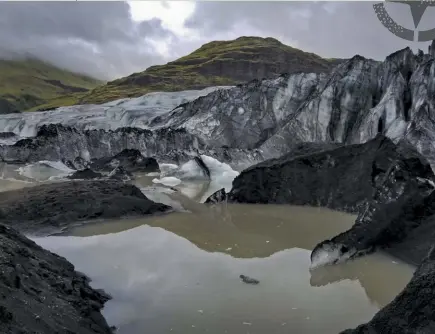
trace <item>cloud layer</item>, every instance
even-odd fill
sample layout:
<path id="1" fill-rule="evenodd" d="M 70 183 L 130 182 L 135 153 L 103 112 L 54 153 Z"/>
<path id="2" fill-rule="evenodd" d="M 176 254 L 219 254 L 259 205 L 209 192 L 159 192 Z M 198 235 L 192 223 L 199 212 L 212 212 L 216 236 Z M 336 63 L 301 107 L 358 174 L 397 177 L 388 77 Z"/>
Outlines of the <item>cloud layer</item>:
<path id="1" fill-rule="evenodd" d="M 245 35 L 271 36 L 295 47 L 327 57 L 350 57 L 356 54 L 381 60 L 388 54 L 406 46 L 419 47 L 426 50 L 427 43 L 411 44 L 393 35 L 378 21 L 370 2 L 245 2 L 180 2 L 144 3 L 131 5 L 125 2 L 0 2 L 0 57 L 22 54 L 31 54 L 60 66 L 104 79 L 111 79 L 142 70 L 151 65 L 164 63 L 190 52 L 204 43 L 218 39 L 230 39 Z M 407 5 L 387 3 L 387 8 L 391 16 L 400 24 L 409 28 L 413 27 L 411 14 Z M 435 20 L 435 7 L 427 8 L 419 28 L 432 28 Z"/>

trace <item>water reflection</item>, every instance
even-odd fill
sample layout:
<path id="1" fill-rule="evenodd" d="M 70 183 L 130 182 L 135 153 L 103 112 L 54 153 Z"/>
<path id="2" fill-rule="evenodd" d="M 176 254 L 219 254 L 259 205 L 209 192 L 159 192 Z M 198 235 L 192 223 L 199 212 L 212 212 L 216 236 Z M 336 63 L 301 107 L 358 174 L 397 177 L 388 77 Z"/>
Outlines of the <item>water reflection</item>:
<path id="1" fill-rule="evenodd" d="M 317 268 L 311 271 L 310 285 L 319 287 L 339 282 L 345 280 L 357 280 L 364 289 L 368 298 L 379 307 L 381 307 L 389 303 L 397 294 L 410 280 L 413 272 L 415 268 L 383 253 L 377 253 L 369 256 L 362 257 L 349 262 L 331 266 Z"/>
<path id="2" fill-rule="evenodd" d="M 310 272 L 310 250 L 320 240 L 348 228 L 355 217 L 325 209 L 285 206 L 220 205 L 211 209 L 204 206 L 189 208 L 192 213 L 178 213 L 146 219 L 116 221 L 85 225 L 68 231 L 73 236 L 51 237 L 35 240 L 41 245 L 65 257 L 93 279 L 92 285 L 104 289 L 114 297 L 103 310 L 110 324 L 118 326 L 120 334 L 165 333 L 325 333 L 335 333 L 369 320 L 378 309 L 390 301 L 404 286 L 412 275 L 412 267 L 393 263 L 391 258 L 381 255 L 374 255 L 349 263 Z M 239 280 L 240 273 L 261 280 L 258 286 L 246 285 Z"/>

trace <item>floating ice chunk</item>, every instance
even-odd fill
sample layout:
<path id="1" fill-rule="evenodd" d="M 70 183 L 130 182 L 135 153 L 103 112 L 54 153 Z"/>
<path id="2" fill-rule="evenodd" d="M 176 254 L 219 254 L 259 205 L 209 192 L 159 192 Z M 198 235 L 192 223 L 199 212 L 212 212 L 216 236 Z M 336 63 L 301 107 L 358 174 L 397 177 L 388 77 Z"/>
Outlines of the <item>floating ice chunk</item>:
<path id="1" fill-rule="evenodd" d="M 60 161 L 44 161 L 46 160 L 26 165 L 18 168 L 17 171 L 20 175 L 30 179 L 41 181 L 57 179 L 65 177 L 74 172 L 75 171 L 69 168 Z"/>
<path id="2" fill-rule="evenodd" d="M 163 163 L 158 165 L 162 173 L 163 174 L 164 174 L 171 171 L 178 169 L 178 165 L 175 164 Z"/>
<path id="3" fill-rule="evenodd" d="M 208 177 L 203 170 L 198 164 L 195 160 L 191 160 L 186 163 L 182 165 L 177 173 L 178 176 L 183 179 L 204 179 L 204 178 L 208 179 Z"/>
<path id="4" fill-rule="evenodd" d="M 160 179 L 154 178 L 151 182 L 158 183 L 168 186 L 176 186 L 180 184 L 181 182 L 181 180 L 175 177 L 164 177 Z"/>
<path id="5" fill-rule="evenodd" d="M 230 192 L 232 188 L 232 183 L 235 178 L 240 174 L 231 168 L 228 164 L 220 162 L 213 158 L 205 155 L 201 155 L 202 159 L 209 169 L 210 171 L 211 182 L 207 191 L 201 200 L 203 202 L 211 195 L 218 190 L 224 188 L 226 192 Z"/>

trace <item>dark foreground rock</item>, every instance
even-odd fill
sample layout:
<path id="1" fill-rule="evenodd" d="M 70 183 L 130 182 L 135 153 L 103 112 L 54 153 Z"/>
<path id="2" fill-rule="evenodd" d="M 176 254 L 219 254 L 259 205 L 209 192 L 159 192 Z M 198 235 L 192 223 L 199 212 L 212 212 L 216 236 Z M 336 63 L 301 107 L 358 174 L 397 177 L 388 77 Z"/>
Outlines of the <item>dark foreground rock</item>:
<path id="1" fill-rule="evenodd" d="M 150 200 L 135 186 L 112 180 L 102 181 L 74 181 L 46 184 L 29 188 L 0 193 L 0 221 L 22 231 L 38 234 L 48 234 L 63 228 L 74 222 L 85 221 L 97 218 L 116 218 L 126 216 L 133 216 L 153 214 L 169 211 L 170 207 Z"/>
<path id="2" fill-rule="evenodd" d="M 433 248 L 417 269 L 408 285 L 404 289 L 392 302 L 378 312 L 371 321 L 354 329 L 345 330 L 340 334 L 431 334 L 435 332 L 435 252 Z"/>
<path id="3" fill-rule="evenodd" d="M 390 166 L 377 179 L 375 191 L 370 200 L 362 207 L 352 228 L 330 239 L 319 243 L 312 252 L 311 257 L 313 266 L 340 262 L 353 257 L 363 255 L 381 248 L 391 252 L 398 257 L 406 261 L 412 259 L 414 264 L 420 264 L 430 247 L 435 241 L 432 235 L 419 233 L 418 240 L 414 241 L 414 247 L 400 247 L 400 243 L 407 243 L 407 239 L 418 229 L 425 229 L 426 219 L 435 213 L 434 194 L 435 186 L 433 173 L 428 162 L 408 146 L 397 146 L 395 152 L 398 154 L 395 159 L 390 161 Z"/>
<path id="4" fill-rule="evenodd" d="M 313 266 L 334 263 L 371 252 L 379 248 L 388 248 L 400 245 L 415 228 L 420 226 L 424 218 L 434 214 L 435 201 L 430 196 L 435 188 L 433 172 L 428 162 L 412 148 L 404 143 L 396 146 L 389 138 L 379 135 L 374 139 L 364 144 L 345 146 L 313 153 L 305 148 L 281 158 L 265 161 L 242 172 L 233 182 L 233 189 L 228 195 L 220 191 L 209 198 L 207 202 L 216 202 L 227 197 L 231 202 L 289 204 L 319 206 L 358 214 L 358 218 L 351 229 L 329 240 L 322 241 L 313 251 L 311 257 Z M 419 264 L 425 254 L 417 249 L 423 248 L 426 252 L 433 241 L 427 234 L 423 243 L 420 237 L 416 243 L 427 247 L 402 248 L 403 258 L 409 257 L 419 258 Z M 314 151 L 322 147 L 317 145 Z"/>
<path id="5" fill-rule="evenodd" d="M 100 312 L 105 302 L 110 298 L 102 292 L 92 289 L 87 278 L 74 270 L 74 266 L 63 258 L 40 247 L 32 241 L 21 235 L 13 229 L 0 224 L 0 333 L 10 334 L 21 333 L 58 333 L 67 334 L 78 333 L 82 334 L 105 333 L 111 333 L 110 329 Z"/>
<path id="6" fill-rule="evenodd" d="M 305 154 L 305 150 L 289 154 L 281 158 L 266 161 L 245 170 L 233 181 L 233 188 L 230 195 L 231 201 L 245 203 L 313 205 L 332 208 L 354 213 L 358 212 L 372 195 L 376 186 L 375 179 L 379 174 L 385 173 L 390 164 L 390 159 L 395 155 L 394 144 L 384 136 L 379 136 L 365 144 L 352 145 L 311 153 Z M 322 145 L 316 149 L 321 150 Z"/>

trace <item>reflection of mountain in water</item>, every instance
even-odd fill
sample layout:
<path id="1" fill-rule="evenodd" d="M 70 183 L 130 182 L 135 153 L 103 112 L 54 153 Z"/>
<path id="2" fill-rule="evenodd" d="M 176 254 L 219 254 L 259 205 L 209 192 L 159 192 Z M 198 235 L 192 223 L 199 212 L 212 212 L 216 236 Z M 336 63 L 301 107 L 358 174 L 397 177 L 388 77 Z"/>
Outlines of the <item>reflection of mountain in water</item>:
<path id="1" fill-rule="evenodd" d="M 131 220 L 115 221 L 83 226 L 75 230 L 68 232 L 74 235 L 92 235 L 118 232 L 144 224 L 163 228 L 190 241 L 203 250 L 210 252 L 224 252 L 239 258 L 267 257 L 279 251 L 291 248 L 298 248 L 311 250 L 319 241 L 341 232 L 350 227 L 354 219 L 352 215 L 336 212 L 329 209 L 283 205 L 265 205 L 221 204 L 210 207 L 199 204 L 177 195 L 170 195 L 182 201 L 182 207 L 194 213 L 174 213 L 169 215 Z"/>
<path id="2" fill-rule="evenodd" d="M 212 207 L 196 203 L 182 196 L 175 196 L 182 201 L 182 206 L 194 213 L 181 212 L 157 217 L 106 222 L 81 226 L 66 233 L 71 235 L 84 236 L 115 233 L 134 228 L 144 224 L 162 228 L 188 240 L 204 251 L 212 253 L 217 252 L 230 254 L 233 258 L 268 258 L 275 254 L 291 249 L 302 249 L 311 250 L 319 241 L 346 230 L 353 222 L 354 216 L 327 209 L 284 205 L 248 205 L 223 203 Z M 391 301 L 400 289 L 404 287 L 411 277 L 413 269 L 406 265 L 393 263 L 390 257 L 380 254 L 375 254 L 338 265 L 319 268 L 310 272 L 310 286 L 319 287 L 346 280 L 359 282 L 371 302 L 380 307 Z M 387 284 L 379 284 L 379 279 L 385 272 L 395 279 Z"/>
<path id="3" fill-rule="evenodd" d="M 296 247 L 305 245 L 309 249 L 318 239 L 307 236 L 309 231 L 320 238 L 336 231 L 329 231 L 325 220 L 335 221 L 334 229 L 345 228 L 353 218 L 346 215 L 341 216 L 332 211 L 286 206 L 255 209 L 249 206 L 228 205 L 228 209 L 222 206 L 192 213 L 177 213 L 145 220 L 128 220 L 89 225 L 70 231 L 73 235 L 95 235 L 91 237 L 49 237 L 37 240 L 39 244 L 65 257 L 90 276 L 94 285 L 104 289 L 114 297 L 105 307 L 104 312 L 109 323 L 119 325 L 119 334 L 166 333 L 172 328 L 180 333 L 191 333 L 192 324 L 197 331 L 216 334 L 225 332 L 258 334 L 269 333 L 284 334 L 288 333 L 309 334 L 313 333 L 334 334 L 368 320 L 389 297 L 383 297 L 383 290 L 391 289 L 393 295 L 404 288 L 388 258 L 374 257 L 368 268 L 361 262 L 352 262 L 357 267 L 343 266 L 342 277 L 353 278 L 328 284 L 321 278 L 318 285 L 312 283 L 315 272 L 310 274 L 310 251 Z M 260 285 L 253 286 L 242 283 L 239 278 L 240 273 L 259 279 Z M 360 279 L 369 268 L 373 274 L 367 277 L 383 277 L 375 290 L 371 280 Z M 402 266 L 405 275 L 411 276 L 411 271 Z M 146 223 L 160 227 L 137 226 Z M 221 210 L 226 217 L 217 218 Z M 244 322 L 252 323 L 248 329 Z M 264 220 L 264 215 L 270 216 L 269 220 Z"/>
<path id="4" fill-rule="evenodd" d="M 347 280 L 353 281 L 357 280 L 364 289 L 368 298 L 379 307 L 386 305 L 396 297 L 398 288 L 403 287 L 409 282 L 414 268 L 406 264 L 398 262 L 385 254 L 378 253 L 344 263 L 331 266 L 319 267 L 311 271 L 310 285 L 319 287 Z M 379 284 L 381 278 L 385 279 L 383 273 L 388 273 L 389 276 L 394 278 L 386 284 Z"/>

